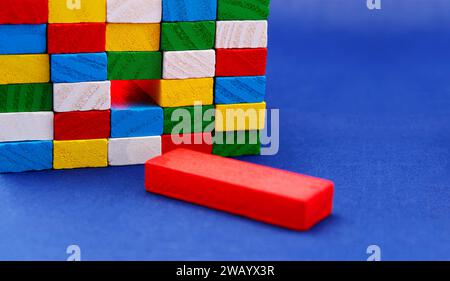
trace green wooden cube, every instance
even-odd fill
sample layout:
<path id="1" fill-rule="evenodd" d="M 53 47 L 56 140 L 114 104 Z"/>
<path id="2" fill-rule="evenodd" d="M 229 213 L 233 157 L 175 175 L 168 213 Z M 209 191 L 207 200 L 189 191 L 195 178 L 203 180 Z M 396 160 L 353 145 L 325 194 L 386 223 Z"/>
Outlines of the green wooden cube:
<path id="1" fill-rule="evenodd" d="M 161 79 L 162 75 L 162 56 L 161 52 L 108 52 L 108 80 L 142 80 Z"/>
<path id="2" fill-rule="evenodd" d="M 201 22 L 184 22 L 162 23 L 161 46 L 161 50 L 166 51 L 200 50 L 214 49 L 216 23 L 213 21 L 203 21 Z"/>
<path id="3" fill-rule="evenodd" d="M 212 115 L 211 121 L 206 121 L 203 119 L 210 119 L 209 116 L 205 115 L 206 111 L 213 110 L 209 112 L 213 113 L 214 107 L 213 105 L 205 105 L 203 106 L 189 106 L 185 107 L 163 108 L 164 112 L 164 134 L 171 134 L 175 126 L 180 127 L 184 125 L 190 127 L 188 129 L 187 127 L 181 132 L 177 131 L 176 133 L 190 133 L 211 132 L 214 128 L 214 118 Z M 188 123 L 181 123 L 188 117 L 189 117 L 188 121 L 191 121 Z M 184 112 L 180 111 L 177 114 L 176 110 L 184 110 Z"/>
<path id="4" fill-rule="evenodd" d="M 259 155 L 261 152 L 261 144 L 259 136 L 259 131 L 241 131 L 239 132 L 216 132 L 214 138 L 213 150 L 213 154 L 225 157 L 234 157 L 246 155 Z"/>
<path id="5" fill-rule="evenodd" d="M 269 12 L 270 0 L 218 0 L 218 20 L 265 20 L 269 17 Z"/>
<path id="6" fill-rule="evenodd" d="M 20 84 L 0 85 L 0 113 L 19 112 L 26 112 L 49 111 L 53 111 L 53 91 L 52 84 L 48 83 L 40 83 L 38 84 Z"/>

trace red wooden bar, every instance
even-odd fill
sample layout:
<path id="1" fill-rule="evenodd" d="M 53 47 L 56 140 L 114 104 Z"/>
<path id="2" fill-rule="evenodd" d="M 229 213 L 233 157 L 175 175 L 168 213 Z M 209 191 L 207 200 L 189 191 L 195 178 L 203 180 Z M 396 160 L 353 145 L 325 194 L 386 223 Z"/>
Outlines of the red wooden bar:
<path id="1" fill-rule="evenodd" d="M 162 141 L 162 154 L 167 153 L 176 149 L 183 148 L 210 154 L 212 153 L 213 146 L 212 143 L 212 133 L 193 133 L 191 134 L 183 134 L 178 136 L 184 140 L 185 138 L 191 142 L 189 143 L 185 143 L 177 144 L 179 143 L 174 143 L 172 135 L 161 135 Z M 195 139 L 202 140 L 201 143 L 195 143 Z"/>
<path id="2" fill-rule="evenodd" d="M 48 21 L 48 0 L 0 0 L 0 24 L 46 24 Z"/>
<path id="3" fill-rule="evenodd" d="M 231 76 L 263 76 L 266 74 L 267 48 L 259 48 L 255 49 L 216 49 L 216 76 L 228 77 Z"/>
<path id="4" fill-rule="evenodd" d="M 106 23 L 80 23 L 78 24 L 48 24 L 48 53 L 53 54 L 82 53 L 86 53 L 105 52 L 106 46 Z"/>
<path id="5" fill-rule="evenodd" d="M 75 112 L 56 113 L 54 119 L 54 140 L 73 140 L 96 139 L 110 138 L 110 113 L 109 109 L 104 111 L 97 111 Z"/>
<path id="6" fill-rule="evenodd" d="M 272 168 L 184 149 L 177 149 L 161 156 L 150 160 L 146 164 L 146 190 L 151 192 L 224 211 L 272 224 L 296 230 L 307 230 L 323 219 L 331 214 L 334 184 L 330 181 Z"/>

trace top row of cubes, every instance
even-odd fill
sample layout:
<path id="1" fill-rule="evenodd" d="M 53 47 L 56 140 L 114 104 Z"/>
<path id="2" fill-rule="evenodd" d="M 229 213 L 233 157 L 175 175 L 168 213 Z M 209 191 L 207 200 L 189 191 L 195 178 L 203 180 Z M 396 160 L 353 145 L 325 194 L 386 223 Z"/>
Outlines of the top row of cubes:
<path id="1" fill-rule="evenodd" d="M 105 22 L 120 23 L 158 23 L 162 21 L 167 22 L 207 21 L 222 20 L 264 20 L 268 18 L 270 0 L 0 0 L 0 24 L 28 24 L 61 23 Z"/>

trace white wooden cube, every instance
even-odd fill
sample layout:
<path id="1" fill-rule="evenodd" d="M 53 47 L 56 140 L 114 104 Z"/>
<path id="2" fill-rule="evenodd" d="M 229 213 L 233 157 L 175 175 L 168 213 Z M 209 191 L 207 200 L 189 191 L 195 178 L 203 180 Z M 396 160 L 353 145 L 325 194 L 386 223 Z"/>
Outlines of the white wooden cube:
<path id="1" fill-rule="evenodd" d="M 92 82 L 70 83 L 55 83 L 53 96 L 54 110 L 56 112 L 87 111 L 94 110 L 107 110 L 111 108 L 111 98 L 110 89 L 111 85 L 110 81 L 103 81 L 101 82 Z"/>
<path id="2" fill-rule="evenodd" d="M 266 48 L 268 39 L 268 23 L 264 20 L 259 21 L 218 21 L 216 28 L 216 48 L 222 48 L 226 49 L 235 48 Z"/>
<path id="3" fill-rule="evenodd" d="M 109 139 L 108 146 L 108 151 L 109 165 L 113 166 L 132 165 L 144 164 L 147 160 L 161 155 L 162 151 L 161 136 L 154 136 L 150 137 L 126 138 L 115 138 Z"/>
<path id="4" fill-rule="evenodd" d="M 199 51 L 177 51 L 165 52 L 163 58 L 163 79 L 179 79 L 202 78 L 210 78 L 215 76 L 215 69 L 216 59 L 215 50 L 203 50 Z"/>
<path id="5" fill-rule="evenodd" d="M 160 23 L 162 18 L 162 0 L 107 0 L 107 22 L 114 23 Z"/>
<path id="6" fill-rule="evenodd" d="M 4 113 L 0 114 L 0 142 L 24 141 L 45 140 L 53 140 L 53 134 L 54 112 L 20 112 L 18 113 Z"/>

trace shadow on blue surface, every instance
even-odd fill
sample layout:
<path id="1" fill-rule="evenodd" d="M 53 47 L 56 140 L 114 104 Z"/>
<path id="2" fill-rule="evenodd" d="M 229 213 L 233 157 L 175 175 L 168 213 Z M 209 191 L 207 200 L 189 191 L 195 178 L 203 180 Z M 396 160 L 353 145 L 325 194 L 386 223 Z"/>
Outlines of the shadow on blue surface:
<path id="1" fill-rule="evenodd" d="M 273 108 L 281 108 L 281 149 L 278 155 L 270 157 L 243 157 L 244 160 L 334 180 L 336 184 L 334 215 L 307 232 L 298 233 L 146 193 L 143 187 L 143 166 L 66 171 L 53 171 L 0 176 L 0 259 L 67 259 L 65 248 L 72 244 L 80 245 L 84 260 L 128 260 L 132 259 L 159 260 L 223 260 L 366 260 L 366 247 L 372 244 L 380 245 L 384 260 L 450 259 L 450 116 L 450 30 L 448 1 L 383 1 L 383 11 L 371 12 L 365 9 L 363 1 L 284 1 L 274 1 L 271 23 L 268 80 L 268 105 Z"/>

